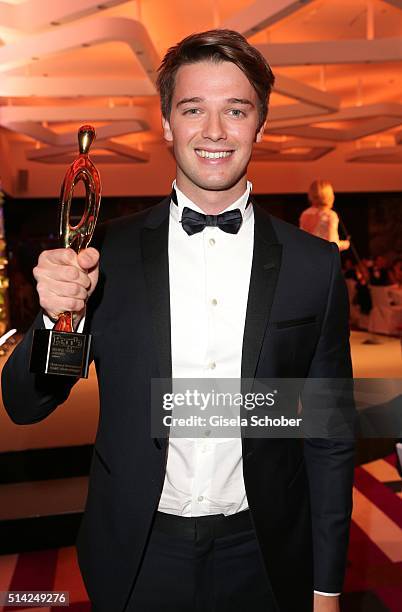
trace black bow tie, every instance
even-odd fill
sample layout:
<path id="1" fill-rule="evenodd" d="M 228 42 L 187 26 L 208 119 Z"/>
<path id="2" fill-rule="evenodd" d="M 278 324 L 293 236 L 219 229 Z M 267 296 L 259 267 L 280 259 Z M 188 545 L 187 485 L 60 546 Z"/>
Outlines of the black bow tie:
<path id="1" fill-rule="evenodd" d="M 188 207 L 184 207 L 181 220 L 182 226 L 188 235 L 192 235 L 197 233 L 203 231 L 206 226 L 214 227 L 218 227 L 223 231 L 232 234 L 237 234 L 242 223 L 242 215 L 240 209 L 230 210 L 217 215 L 207 215 L 198 212 Z"/>

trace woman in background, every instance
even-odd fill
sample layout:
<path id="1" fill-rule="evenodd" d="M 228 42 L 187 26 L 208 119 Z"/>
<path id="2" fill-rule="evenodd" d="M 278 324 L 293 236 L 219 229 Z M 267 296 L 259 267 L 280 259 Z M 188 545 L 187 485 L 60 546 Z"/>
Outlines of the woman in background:
<path id="1" fill-rule="evenodd" d="M 323 180 L 315 180 L 311 185 L 309 189 L 308 195 L 310 206 L 301 214 L 299 222 L 300 228 L 312 234 L 337 244 L 340 251 L 347 250 L 350 246 L 350 240 L 340 240 L 338 230 L 339 218 L 336 212 L 332 209 L 335 197 L 331 183 Z"/>

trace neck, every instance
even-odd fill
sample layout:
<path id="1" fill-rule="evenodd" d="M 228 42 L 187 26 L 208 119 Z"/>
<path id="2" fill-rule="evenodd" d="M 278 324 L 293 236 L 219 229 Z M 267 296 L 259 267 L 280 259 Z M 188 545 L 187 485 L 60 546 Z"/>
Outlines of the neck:
<path id="1" fill-rule="evenodd" d="M 227 189 L 221 190 L 209 190 L 203 189 L 186 180 L 181 179 L 178 174 L 176 179 L 176 183 L 181 192 L 193 202 L 206 214 L 217 215 L 241 197 L 246 190 L 247 184 L 247 180 L 245 175 L 238 183 Z"/>

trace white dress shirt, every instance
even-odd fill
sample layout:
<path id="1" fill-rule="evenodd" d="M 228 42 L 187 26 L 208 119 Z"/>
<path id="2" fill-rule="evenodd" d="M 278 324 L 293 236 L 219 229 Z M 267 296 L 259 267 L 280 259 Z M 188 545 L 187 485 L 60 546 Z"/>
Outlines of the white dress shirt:
<path id="1" fill-rule="evenodd" d="M 233 378 L 238 380 L 240 385 L 242 345 L 253 251 L 254 219 L 252 205 L 247 206 L 251 183 L 240 198 L 225 210 L 240 209 L 244 220 L 237 234 L 229 234 L 216 227 L 207 227 L 201 232 L 190 236 L 183 229 L 180 222 L 184 206 L 200 212 L 204 212 L 183 194 L 174 183 L 177 196 L 177 205 L 172 201 L 170 205 L 169 240 L 169 265 L 172 365 L 172 379 L 217 378 Z M 228 515 L 248 508 L 243 477 L 241 436 L 234 438 L 169 438 L 165 479 L 158 510 L 187 517 L 221 513 Z"/>

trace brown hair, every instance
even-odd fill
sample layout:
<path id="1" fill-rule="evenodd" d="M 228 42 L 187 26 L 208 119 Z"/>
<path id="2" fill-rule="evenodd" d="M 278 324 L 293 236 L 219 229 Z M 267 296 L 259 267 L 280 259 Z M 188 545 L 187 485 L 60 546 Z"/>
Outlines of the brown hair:
<path id="1" fill-rule="evenodd" d="M 207 60 L 215 62 L 229 61 L 235 64 L 246 76 L 256 91 L 259 101 L 259 129 L 263 124 L 267 115 L 269 98 L 275 78 L 268 63 L 260 52 L 254 47 L 238 32 L 225 29 L 217 29 L 190 35 L 174 46 L 169 48 L 161 63 L 157 80 L 157 86 L 161 100 L 161 108 L 163 117 L 169 119 L 171 111 L 171 106 L 175 82 L 175 77 L 178 70 L 182 65 L 195 63 Z"/>

